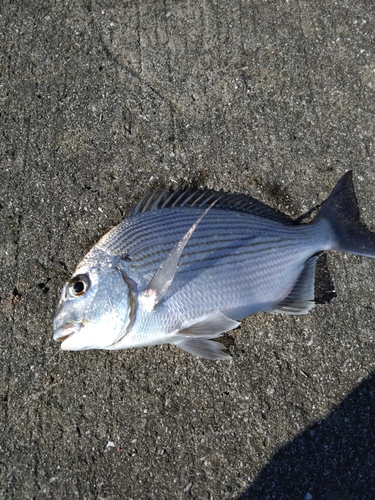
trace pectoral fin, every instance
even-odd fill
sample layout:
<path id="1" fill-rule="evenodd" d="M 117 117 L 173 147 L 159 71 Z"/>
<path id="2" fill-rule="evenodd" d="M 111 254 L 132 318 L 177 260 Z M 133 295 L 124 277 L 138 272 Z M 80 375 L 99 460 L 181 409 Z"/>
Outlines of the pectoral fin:
<path id="1" fill-rule="evenodd" d="M 194 323 L 188 327 L 181 330 L 177 333 L 173 343 L 178 347 L 194 355 L 213 360 L 221 359 L 226 360 L 231 359 L 231 356 L 221 351 L 226 348 L 223 344 L 209 340 L 218 337 L 223 333 L 229 330 L 236 328 L 240 323 L 229 318 L 219 312 L 210 315 Z"/>
<path id="2" fill-rule="evenodd" d="M 219 199 L 219 197 L 208 207 L 191 227 L 179 242 L 175 246 L 156 272 L 155 274 L 144 291 L 140 296 L 140 301 L 149 312 L 155 307 L 165 294 L 172 282 L 176 272 L 179 259 L 186 245 L 200 222 L 207 213 Z"/>

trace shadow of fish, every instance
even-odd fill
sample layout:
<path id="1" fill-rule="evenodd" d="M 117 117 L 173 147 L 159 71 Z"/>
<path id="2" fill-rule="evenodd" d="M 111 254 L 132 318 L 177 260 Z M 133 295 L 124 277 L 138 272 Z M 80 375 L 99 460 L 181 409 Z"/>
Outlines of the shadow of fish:
<path id="1" fill-rule="evenodd" d="M 54 322 L 54 339 L 60 342 L 63 350 L 104 349 L 119 349 L 169 343 L 195 355 L 211 359 L 230 359 L 222 344 L 211 340 L 238 326 L 241 319 L 259 311 L 289 314 L 304 314 L 314 307 L 314 282 L 317 253 L 323 250 L 333 250 L 375 257 L 375 235 L 359 222 L 359 212 L 350 171 L 339 181 L 313 221 L 307 224 L 299 224 L 247 195 L 226 194 L 209 191 L 158 191 L 146 194 L 130 212 L 127 218 L 103 237 L 82 260 L 70 281 L 64 286 Z"/>

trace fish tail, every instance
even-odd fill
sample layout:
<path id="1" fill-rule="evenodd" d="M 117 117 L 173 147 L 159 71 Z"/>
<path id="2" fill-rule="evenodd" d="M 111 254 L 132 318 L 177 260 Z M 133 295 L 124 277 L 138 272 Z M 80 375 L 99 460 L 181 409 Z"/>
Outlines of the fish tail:
<path id="1" fill-rule="evenodd" d="M 359 220 L 359 210 L 354 188 L 352 177 L 352 171 L 347 171 L 338 182 L 331 193 L 329 197 L 324 203 L 319 213 L 314 222 L 325 220 L 329 223 L 333 236 L 331 249 L 343 252 L 367 256 L 371 257 L 375 257 L 375 234 L 367 229 Z"/>

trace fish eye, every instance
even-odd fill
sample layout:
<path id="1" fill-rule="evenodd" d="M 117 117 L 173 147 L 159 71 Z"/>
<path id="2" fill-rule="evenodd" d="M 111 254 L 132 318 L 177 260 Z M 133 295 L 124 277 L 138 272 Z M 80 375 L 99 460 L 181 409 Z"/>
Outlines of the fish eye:
<path id="1" fill-rule="evenodd" d="M 70 292 L 73 296 L 78 297 L 83 296 L 87 291 L 90 285 L 90 281 L 88 277 L 85 275 L 78 275 L 71 281 L 70 288 Z"/>

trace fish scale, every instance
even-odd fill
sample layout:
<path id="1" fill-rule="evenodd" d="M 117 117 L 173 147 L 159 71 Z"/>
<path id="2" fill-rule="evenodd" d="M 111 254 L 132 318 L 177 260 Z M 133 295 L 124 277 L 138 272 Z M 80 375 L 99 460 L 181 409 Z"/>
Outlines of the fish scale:
<path id="1" fill-rule="evenodd" d="M 279 231 L 277 236 L 272 235 L 275 226 L 267 227 L 259 217 L 248 216 L 241 226 L 236 228 L 236 233 L 232 228 L 234 222 L 238 223 L 237 219 L 233 220 L 238 214 L 232 212 L 223 214 L 222 220 L 216 223 L 217 215 L 208 213 L 190 240 L 187 248 L 181 256 L 180 267 L 191 262 L 201 260 L 202 252 L 219 251 L 224 252 L 229 244 L 235 244 L 237 250 L 246 248 L 243 253 L 252 253 L 258 250 L 254 245 L 260 245 L 259 250 L 264 250 L 268 247 L 272 248 L 276 245 L 294 245 L 300 243 L 301 225 L 294 228 L 287 227 L 279 229 L 279 224 L 274 223 Z M 130 255 L 136 255 L 134 265 L 140 264 L 146 267 L 160 264 L 160 259 L 164 259 L 174 244 L 178 242 L 181 237 L 192 224 L 200 212 L 189 214 L 182 220 L 178 209 L 174 209 L 174 214 L 159 214 L 159 225 L 165 228 L 163 232 L 163 241 L 155 241 L 150 244 L 155 238 L 154 231 L 159 232 L 159 227 L 153 228 L 154 214 L 142 214 L 142 234 L 140 234 L 138 226 L 135 222 L 127 227 L 119 227 L 115 230 L 126 233 L 126 241 L 121 237 L 114 235 L 106 239 L 98 245 L 110 252 L 119 252 L 125 245 Z M 284 238 L 280 238 L 280 231 L 284 231 Z M 260 242 L 262 232 L 266 234 Z M 252 241 L 257 234 L 257 241 Z M 228 228 L 232 230 L 228 236 Z M 250 245 L 244 245 L 250 240 Z"/>
<path id="2" fill-rule="evenodd" d="M 188 323 L 205 314 L 211 314 L 217 310 L 230 317 L 242 318 L 261 310 L 270 309 L 275 299 L 285 296 L 296 280 L 307 257 L 324 247 L 319 226 L 284 226 L 280 227 L 280 223 L 264 220 L 257 216 L 228 212 L 218 215 L 213 208 L 200 223 L 179 260 L 179 266 L 172 284 L 159 308 L 159 314 L 150 315 L 139 313 L 138 331 L 133 330 L 138 342 L 143 338 L 145 343 L 155 332 L 156 328 L 169 331 L 175 331 L 182 327 L 181 318 Z M 128 266 L 128 272 L 131 276 L 131 269 L 142 269 L 142 273 L 147 277 L 152 276 L 173 247 L 204 209 L 196 209 L 192 214 L 183 209 L 174 208 L 172 213 L 162 209 L 158 215 L 158 225 L 165 228 L 163 235 L 165 242 L 149 245 L 153 238 L 153 224 L 156 214 L 151 212 L 138 215 L 126 231 L 128 252 L 135 257 Z M 104 245 L 99 242 L 98 246 L 113 252 L 110 239 L 106 239 Z M 217 288 L 224 290 L 226 295 L 213 293 Z M 234 220 L 238 223 L 239 217 L 243 224 L 234 228 Z M 275 282 L 273 288 L 269 287 L 270 280 Z M 136 218 L 142 218 L 141 225 L 137 223 Z M 250 234 L 246 237 L 242 236 L 246 230 Z M 284 273 L 277 272 L 279 268 L 284 268 Z M 131 233 L 135 227 L 136 237 Z M 279 275 L 276 283 L 274 275 Z M 213 258 L 212 252 L 218 252 Z M 228 236 L 228 228 L 232 230 Z"/>
<path id="3" fill-rule="evenodd" d="M 251 197 L 211 191 L 157 191 L 146 195 L 129 213 L 129 217 L 108 233 L 95 245 L 78 266 L 72 278 L 64 287 L 54 322 L 54 339 L 62 341 L 62 349 L 72 350 L 91 349 L 118 349 L 170 343 L 192 354 L 212 359 L 230 359 L 229 354 L 223 352 L 223 345 L 210 340 L 238 326 L 240 320 L 259 311 L 276 312 L 288 314 L 306 314 L 314 305 L 314 285 L 316 254 L 324 250 L 335 250 L 375 257 L 375 235 L 358 221 L 359 214 L 351 173 L 347 172 L 337 184 L 313 221 L 307 224 L 299 224 Z"/>

